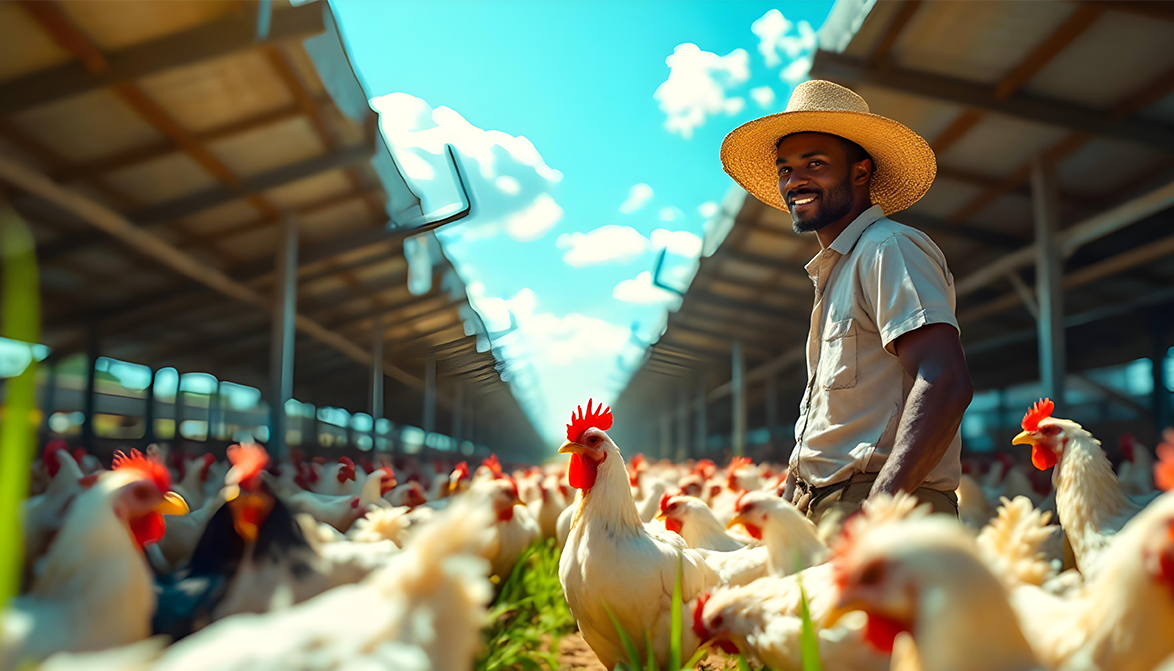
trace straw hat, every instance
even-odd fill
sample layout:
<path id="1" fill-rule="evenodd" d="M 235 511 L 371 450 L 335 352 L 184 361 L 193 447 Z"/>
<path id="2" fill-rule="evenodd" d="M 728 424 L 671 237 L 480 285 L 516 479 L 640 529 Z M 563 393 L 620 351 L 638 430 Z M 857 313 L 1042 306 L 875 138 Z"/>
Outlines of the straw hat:
<path id="1" fill-rule="evenodd" d="M 853 91 L 829 81 L 811 80 L 802 83 L 796 87 L 784 112 L 763 117 L 743 124 L 728 134 L 722 144 L 721 157 L 724 169 L 736 182 L 761 201 L 778 209 L 787 210 L 778 188 L 778 176 L 775 165 L 777 141 L 784 136 L 800 132 L 816 132 L 836 135 L 857 143 L 870 154 L 875 164 L 870 187 L 873 204 L 880 204 L 887 215 L 909 208 L 928 191 L 936 175 L 936 157 L 925 140 L 904 125 L 885 117 L 870 113 L 867 103 Z"/>

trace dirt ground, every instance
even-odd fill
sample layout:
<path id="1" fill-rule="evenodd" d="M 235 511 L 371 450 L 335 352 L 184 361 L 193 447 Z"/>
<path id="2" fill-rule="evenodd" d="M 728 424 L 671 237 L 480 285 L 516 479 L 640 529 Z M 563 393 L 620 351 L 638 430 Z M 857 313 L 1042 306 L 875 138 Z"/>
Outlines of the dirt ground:
<path id="1" fill-rule="evenodd" d="M 605 667 L 601 664 L 584 640 L 578 631 L 565 636 L 560 640 L 559 649 L 559 666 L 558 671 L 606 671 Z M 720 654 L 711 654 L 697 666 L 697 670 L 702 671 L 724 671 L 728 669 L 736 669 L 736 663 Z"/>

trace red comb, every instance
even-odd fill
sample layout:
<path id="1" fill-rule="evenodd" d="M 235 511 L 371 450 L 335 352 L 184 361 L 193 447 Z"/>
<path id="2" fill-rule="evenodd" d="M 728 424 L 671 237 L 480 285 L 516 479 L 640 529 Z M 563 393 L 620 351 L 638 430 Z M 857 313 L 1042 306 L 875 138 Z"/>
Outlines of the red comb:
<path id="1" fill-rule="evenodd" d="M 128 455 L 120 450 L 114 452 L 113 470 L 117 471 L 121 470 L 137 472 L 146 478 L 150 478 L 161 492 L 168 492 L 171 488 L 171 474 L 164 465 L 157 461 L 146 457 L 138 449 L 132 449 Z"/>
<path id="2" fill-rule="evenodd" d="M 463 461 L 457 464 L 452 472 L 458 474 L 458 481 L 467 479 L 470 477 L 469 468 L 467 462 Z"/>
<path id="3" fill-rule="evenodd" d="M 735 512 L 740 513 L 742 510 L 742 504 L 744 498 L 748 492 L 748 490 L 744 490 L 737 498 L 735 502 Z"/>
<path id="4" fill-rule="evenodd" d="M 339 458 L 339 463 L 344 465 L 349 468 L 353 470 L 355 467 L 353 460 L 348 457 L 344 456 Z"/>
<path id="5" fill-rule="evenodd" d="M 495 479 L 503 477 L 503 470 L 496 454 L 491 454 L 489 457 L 483 460 L 482 465 L 488 468 L 493 474 Z"/>
<path id="6" fill-rule="evenodd" d="M 78 447 L 73 450 L 71 454 L 74 458 L 76 462 L 81 463 L 83 457 L 88 456 L 88 452 L 82 447 Z"/>
<path id="7" fill-rule="evenodd" d="M 663 513 L 667 513 L 669 502 L 672 497 L 670 493 L 666 491 L 663 493 L 661 498 L 659 502 L 659 510 Z"/>
<path id="8" fill-rule="evenodd" d="M 704 625 L 703 618 L 704 607 L 710 597 L 710 592 L 705 592 L 699 596 L 693 611 L 693 630 L 696 636 L 702 641 L 707 641 L 711 636 Z"/>
<path id="9" fill-rule="evenodd" d="M 54 440 L 46 444 L 42 458 L 43 463 L 50 478 L 55 477 L 60 467 L 60 463 L 56 453 L 60 450 L 67 450 L 67 444 L 62 440 Z"/>
<path id="10" fill-rule="evenodd" d="M 576 442 L 588 428 L 597 428 L 606 431 L 612 427 L 613 417 L 610 408 L 606 408 L 601 404 L 592 411 L 593 400 L 589 400 L 585 414 L 581 406 L 577 406 L 577 413 L 572 413 L 571 422 L 567 426 L 567 441 Z"/>
<path id="11" fill-rule="evenodd" d="M 753 462 L 749 457 L 733 457 L 730 462 L 729 469 L 731 472 L 749 465 Z"/>
<path id="12" fill-rule="evenodd" d="M 1154 477 L 1155 485 L 1159 490 L 1174 491 L 1174 442 L 1164 442 L 1157 445 L 1156 452 L 1157 459 L 1154 465 Z M 1169 437 L 1169 430 L 1167 434 Z"/>
<path id="13" fill-rule="evenodd" d="M 1050 417 L 1054 407 L 1054 403 L 1049 399 L 1041 399 L 1032 406 L 1025 415 L 1020 425 L 1024 431 L 1035 432 L 1038 428 L 1039 422 L 1043 419 Z"/>
<path id="14" fill-rule="evenodd" d="M 270 461 L 268 455 L 264 448 L 255 444 L 238 444 L 229 446 L 227 450 L 227 457 L 230 462 L 241 474 L 239 482 L 247 488 L 251 488 L 256 483 L 256 479 Z"/>

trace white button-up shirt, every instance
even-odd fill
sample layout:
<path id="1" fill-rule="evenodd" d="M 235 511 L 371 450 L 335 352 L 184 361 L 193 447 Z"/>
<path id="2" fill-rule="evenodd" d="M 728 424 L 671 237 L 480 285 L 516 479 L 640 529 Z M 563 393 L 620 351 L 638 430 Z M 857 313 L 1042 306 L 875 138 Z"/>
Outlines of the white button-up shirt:
<path id="1" fill-rule="evenodd" d="M 866 210 L 805 266 L 816 288 L 807 348 L 808 387 L 801 402 L 796 429 L 796 446 L 789 461 L 793 472 L 812 486 L 824 486 L 843 481 L 856 474 L 879 472 L 892 448 L 904 406 L 914 380 L 906 373 L 892 347 L 897 337 L 930 323 L 948 323 L 957 328 L 954 281 L 942 252 L 928 236 L 918 230 L 887 219 L 879 205 Z M 932 470 L 922 486 L 952 491 L 959 485 L 961 437 L 956 433 L 942 461 Z"/>

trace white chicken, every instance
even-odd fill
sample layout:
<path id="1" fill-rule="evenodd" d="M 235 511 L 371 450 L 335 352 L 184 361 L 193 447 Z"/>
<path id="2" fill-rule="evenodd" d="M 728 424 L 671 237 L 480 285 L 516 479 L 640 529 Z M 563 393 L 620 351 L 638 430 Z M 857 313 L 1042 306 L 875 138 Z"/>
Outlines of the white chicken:
<path id="1" fill-rule="evenodd" d="M 151 632 L 151 618 L 156 605 L 152 575 L 142 553 L 142 546 L 156 542 L 164 533 L 163 514 L 182 514 L 188 507 L 171 489 L 171 476 L 162 464 L 147 459 L 134 449 L 129 456 L 116 452 L 113 471 L 103 474 L 93 487 L 79 495 L 46 555 L 43 568 L 27 594 L 14 598 L 0 620 L 0 670 L 9 671 L 24 663 L 41 661 L 53 653 L 91 651 L 128 644 L 147 638 Z"/>
<path id="2" fill-rule="evenodd" d="M 642 660 L 647 653 L 645 641 L 650 639 L 655 659 L 663 666 L 668 661 L 670 641 L 670 609 L 674 583 L 680 571 L 683 598 L 688 602 L 717 583 L 717 576 L 696 551 L 690 550 L 678 534 L 649 534 L 636 510 L 622 453 L 605 432 L 612 424 L 611 410 L 593 409 L 590 401 L 585 414 L 581 408 L 567 427 L 567 440 L 558 451 L 571 454 L 568 476 L 571 485 L 581 491 L 572 520 L 571 529 L 560 561 L 559 576 L 567 601 L 585 640 L 606 668 L 611 669 L 625 657 L 619 635 L 608 616 L 609 608 L 637 647 Z M 687 629 L 680 640 L 682 655 L 688 656 L 697 648 L 697 639 Z"/>
<path id="3" fill-rule="evenodd" d="M 736 501 L 734 517 L 730 521 L 730 526 L 741 524 L 753 538 L 761 540 L 768 551 L 770 573 L 777 576 L 785 576 L 808 567 L 823 563 L 828 558 L 829 550 L 819 537 L 815 525 L 791 504 L 777 496 L 763 492 L 746 492 Z"/>
<path id="4" fill-rule="evenodd" d="M 517 560 L 530 545 L 542 537 L 539 526 L 520 499 L 516 482 L 508 475 L 496 479 L 478 482 L 471 489 L 481 498 L 488 499 L 493 507 L 495 518 L 490 537 L 486 544 L 485 556 L 491 563 L 491 574 L 499 577 L 503 580 L 509 576 Z"/>
<path id="5" fill-rule="evenodd" d="M 850 611 L 863 610 L 869 618 L 864 632 L 865 640 L 882 652 L 891 652 L 898 633 L 911 633 L 923 671 L 1032 671 L 1043 668 L 1025 637 L 1001 584 L 980 557 L 972 536 L 959 522 L 946 516 L 930 516 L 874 529 L 861 535 L 853 534 L 837 549 L 833 562 L 841 595 L 828 623 Z"/>
<path id="6" fill-rule="evenodd" d="M 175 491 L 183 497 L 191 509 L 198 510 L 204 506 L 205 498 L 205 486 L 208 481 L 210 468 L 217 462 L 213 454 L 207 453 L 190 459 L 181 460 L 182 468 L 179 473 L 180 481 L 175 486 Z M 177 453 L 176 458 L 182 456 Z"/>
<path id="7" fill-rule="evenodd" d="M 226 618 L 171 646 L 151 668 L 155 671 L 201 671 L 212 668 L 224 671 L 399 668 L 405 671 L 470 671 L 481 642 L 480 634 L 492 588 L 487 579 L 488 565 L 481 556 L 485 529 L 489 524 L 488 502 L 468 498 L 425 526 L 401 552 L 391 557 L 387 565 L 358 584 L 339 587 L 286 610 L 260 615 L 238 615 Z"/>
<path id="8" fill-rule="evenodd" d="M 323 466 L 317 480 L 311 483 L 310 490 L 318 494 L 333 496 L 352 496 L 357 493 L 353 487 L 357 480 L 355 465 L 349 457 L 343 456 L 334 464 Z"/>
<path id="9" fill-rule="evenodd" d="M 658 514 L 656 518 L 663 521 L 667 530 L 679 534 L 691 548 L 727 552 L 741 549 L 752 541 L 748 538 L 738 538 L 730 534 L 705 503 L 695 497 L 665 493 L 661 498 Z"/>
<path id="10" fill-rule="evenodd" d="M 70 453 L 64 447 L 63 441 L 54 441 L 47 445 L 41 461 L 49 478 L 47 487 L 44 492 L 22 502 L 22 521 L 25 538 L 25 566 L 31 566 L 46 550 L 65 519 L 66 512 L 74 500 L 95 479 L 85 477 Z"/>
<path id="11" fill-rule="evenodd" d="M 1030 445 L 1032 449 L 1032 462 L 1040 471 L 1055 466 L 1052 476 L 1056 494 L 1056 504 L 1061 524 L 1074 553 L 1077 566 L 1087 579 L 1096 574 L 1100 557 L 1110 545 L 1117 532 L 1147 504 L 1157 496 L 1156 492 L 1145 499 L 1132 499 L 1122 493 L 1121 486 L 1096 438 L 1074 421 L 1050 417 L 1055 404 L 1045 398 L 1034 405 L 1024 416 L 1021 432 L 1011 441 L 1017 445 Z"/>

